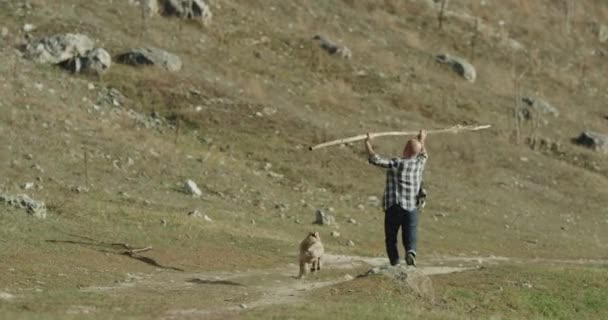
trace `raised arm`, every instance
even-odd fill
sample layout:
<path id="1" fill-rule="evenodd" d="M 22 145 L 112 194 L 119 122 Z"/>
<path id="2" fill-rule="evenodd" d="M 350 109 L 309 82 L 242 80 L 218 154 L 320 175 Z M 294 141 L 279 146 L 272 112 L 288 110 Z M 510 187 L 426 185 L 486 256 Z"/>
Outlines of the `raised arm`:
<path id="1" fill-rule="evenodd" d="M 390 168 L 391 166 L 391 161 L 387 159 L 385 159 L 377 155 L 373 149 L 373 147 L 371 143 L 371 137 L 370 137 L 369 133 L 367 133 L 367 137 L 365 140 L 365 145 L 368 156 L 368 159 L 369 163 L 380 167 L 386 168 Z"/>
<path id="2" fill-rule="evenodd" d="M 376 154 L 373 149 L 371 142 L 371 138 L 369 133 L 367 133 L 367 136 L 365 140 L 365 145 L 368 156 L 368 157 L 372 157 L 372 156 L 376 155 Z"/>
<path id="3" fill-rule="evenodd" d="M 418 134 L 417 139 L 420 143 L 422 147 L 421 150 L 421 154 L 423 154 L 428 155 L 427 152 L 425 145 L 425 143 L 427 135 L 427 131 L 423 129 L 421 129 Z"/>

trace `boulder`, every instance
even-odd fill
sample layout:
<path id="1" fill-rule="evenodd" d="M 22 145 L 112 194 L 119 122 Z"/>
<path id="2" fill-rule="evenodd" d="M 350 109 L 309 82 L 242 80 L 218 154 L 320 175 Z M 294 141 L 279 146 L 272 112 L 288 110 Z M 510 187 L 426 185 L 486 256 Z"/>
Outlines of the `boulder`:
<path id="1" fill-rule="evenodd" d="M 92 73 L 100 75 L 104 73 L 110 68 L 112 61 L 111 55 L 103 48 L 96 48 L 86 53 L 84 58 L 83 56 L 82 68 L 84 72 Z"/>
<path id="2" fill-rule="evenodd" d="M 521 99 L 525 106 L 532 109 L 537 112 L 544 114 L 550 114 L 557 118 L 559 115 L 559 110 L 546 101 L 540 98 L 536 97 L 522 97 Z M 522 116 L 526 119 L 530 119 L 531 115 L 529 111 L 524 109 Z"/>
<path id="3" fill-rule="evenodd" d="M 338 56 L 344 59 L 348 59 L 352 58 L 352 53 L 350 49 L 344 46 L 337 45 L 337 44 L 321 35 L 315 35 L 312 39 L 318 41 L 321 48 L 329 54 Z"/>
<path id="4" fill-rule="evenodd" d="M 85 56 L 88 52 L 94 48 L 94 43 L 91 39 L 84 35 L 67 33 L 68 34 L 60 34 L 39 39 L 29 44 L 25 47 L 25 57 L 39 63 L 60 64 L 76 57 L 80 57 Z"/>
<path id="5" fill-rule="evenodd" d="M 46 206 L 44 202 L 37 201 L 32 199 L 28 196 L 24 194 L 13 196 L 8 194 L 0 193 L 0 202 L 3 202 L 8 205 L 22 209 L 26 209 L 28 213 L 39 219 L 45 219 L 47 214 Z"/>
<path id="6" fill-rule="evenodd" d="M 593 150 L 608 153 L 608 134 L 603 134 L 589 131 L 585 131 L 578 137 L 573 141 L 578 144 L 592 149 Z"/>
<path id="7" fill-rule="evenodd" d="M 333 225 L 335 222 L 335 217 L 321 209 L 317 209 L 319 210 L 316 210 L 316 218 L 314 223 L 316 224 L 325 225 Z"/>
<path id="8" fill-rule="evenodd" d="M 200 18 L 203 24 L 207 25 L 211 22 L 212 18 L 212 13 L 208 5 L 202 0 L 161 0 L 161 5 L 164 15 L 174 15 L 191 19 L 196 18 Z"/>
<path id="9" fill-rule="evenodd" d="M 190 180 L 187 180 L 184 184 L 184 190 L 195 197 L 200 197 L 202 194 L 202 192 L 194 181 Z"/>
<path id="10" fill-rule="evenodd" d="M 150 47 L 145 48 L 137 48 L 129 51 L 118 56 L 116 60 L 120 63 L 137 66 L 144 65 L 156 65 L 173 72 L 181 70 L 182 64 L 181 59 L 176 55 L 161 49 Z"/>
<path id="11" fill-rule="evenodd" d="M 110 68 L 112 59 L 110 54 L 102 48 L 94 48 L 86 53 L 84 56 L 76 56 L 59 64 L 62 67 L 75 73 L 87 73 L 101 75 L 103 74 Z"/>
<path id="12" fill-rule="evenodd" d="M 357 277 L 357 278 L 376 277 L 380 276 L 388 278 L 400 292 L 412 292 L 421 297 L 433 300 L 435 296 L 433 285 L 430 277 L 421 270 L 414 267 L 394 266 L 383 266 L 381 267 L 375 267 Z"/>
<path id="13" fill-rule="evenodd" d="M 602 24 L 598 26 L 598 32 L 597 30 L 598 36 L 598 40 L 602 43 L 604 43 L 608 41 L 608 26 L 603 24 Z"/>
<path id="14" fill-rule="evenodd" d="M 476 78 L 476 71 L 474 67 L 468 62 L 462 58 L 454 56 L 447 54 L 440 54 L 436 56 L 436 61 L 440 63 L 445 64 L 451 67 L 453 71 L 465 79 L 470 82 L 475 82 Z"/>

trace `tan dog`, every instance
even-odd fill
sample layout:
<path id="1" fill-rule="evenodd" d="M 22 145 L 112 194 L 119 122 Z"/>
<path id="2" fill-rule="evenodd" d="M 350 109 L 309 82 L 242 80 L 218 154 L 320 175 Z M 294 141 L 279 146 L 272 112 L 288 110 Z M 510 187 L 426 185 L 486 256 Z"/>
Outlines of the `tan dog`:
<path id="1" fill-rule="evenodd" d="M 321 258 L 324 253 L 324 248 L 322 243 L 318 232 L 310 232 L 304 240 L 300 244 L 300 251 L 299 255 L 300 271 L 298 278 L 302 278 L 306 274 L 307 264 L 311 264 L 311 272 L 319 271 L 321 268 Z"/>

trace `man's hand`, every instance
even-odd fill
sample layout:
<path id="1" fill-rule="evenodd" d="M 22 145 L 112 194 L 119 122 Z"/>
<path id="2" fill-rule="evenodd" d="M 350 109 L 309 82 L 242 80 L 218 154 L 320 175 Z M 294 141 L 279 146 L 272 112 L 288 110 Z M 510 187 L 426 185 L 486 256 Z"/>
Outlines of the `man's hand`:
<path id="1" fill-rule="evenodd" d="M 366 150 L 368 154 L 368 156 L 371 156 L 375 154 L 375 153 L 371 144 L 371 139 L 372 139 L 369 133 L 366 134 L 365 144 Z"/>
<path id="2" fill-rule="evenodd" d="M 419 132 L 417 139 L 423 144 L 426 139 L 427 135 L 427 131 L 425 129 L 421 129 Z"/>

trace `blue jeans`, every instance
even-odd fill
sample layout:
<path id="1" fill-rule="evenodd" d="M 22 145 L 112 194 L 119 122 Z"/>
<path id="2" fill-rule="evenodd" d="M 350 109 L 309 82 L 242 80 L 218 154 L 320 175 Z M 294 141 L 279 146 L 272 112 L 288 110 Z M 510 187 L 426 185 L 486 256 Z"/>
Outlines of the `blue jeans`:
<path id="1" fill-rule="evenodd" d="M 399 263 L 399 254 L 397 246 L 397 235 L 401 227 L 402 231 L 402 240 L 406 253 L 411 253 L 416 254 L 417 217 L 417 209 L 406 210 L 397 205 L 393 205 L 385 211 L 385 241 L 387 254 L 390 261 L 391 265 L 395 265 Z"/>

